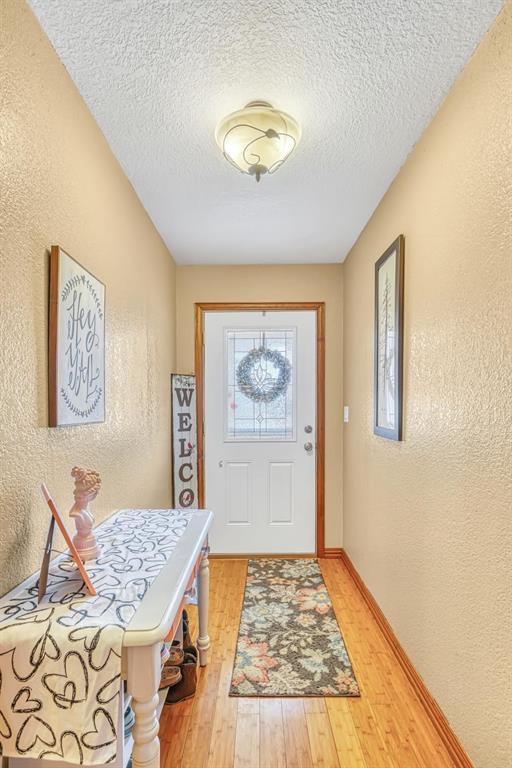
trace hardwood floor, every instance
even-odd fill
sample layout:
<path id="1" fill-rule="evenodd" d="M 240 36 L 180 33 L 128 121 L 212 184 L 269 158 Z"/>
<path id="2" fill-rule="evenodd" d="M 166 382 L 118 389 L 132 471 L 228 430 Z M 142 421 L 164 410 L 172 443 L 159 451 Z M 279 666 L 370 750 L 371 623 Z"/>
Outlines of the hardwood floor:
<path id="1" fill-rule="evenodd" d="M 196 697 L 190 701 L 164 707 L 160 728 L 162 768 L 453 768 L 453 764 L 351 578 L 341 561 L 319 560 L 361 689 L 360 699 L 337 698 L 305 699 L 241 699 L 228 696 L 247 566 L 247 560 L 211 560 L 210 634 L 212 643 L 209 666 L 201 670 Z M 190 612 L 193 630 L 196 618 L 193 607 Z"/>

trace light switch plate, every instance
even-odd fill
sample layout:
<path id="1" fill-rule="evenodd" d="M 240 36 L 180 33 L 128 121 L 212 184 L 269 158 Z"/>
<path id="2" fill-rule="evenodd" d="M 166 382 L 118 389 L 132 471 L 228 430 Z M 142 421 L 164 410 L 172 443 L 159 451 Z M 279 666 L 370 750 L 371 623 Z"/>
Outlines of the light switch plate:
<path id="1" fill-rule="evenodd" d="M 343 409 L 343 419 L 344 423 L 349 423 L 349 406 L 345 405 Z"/>

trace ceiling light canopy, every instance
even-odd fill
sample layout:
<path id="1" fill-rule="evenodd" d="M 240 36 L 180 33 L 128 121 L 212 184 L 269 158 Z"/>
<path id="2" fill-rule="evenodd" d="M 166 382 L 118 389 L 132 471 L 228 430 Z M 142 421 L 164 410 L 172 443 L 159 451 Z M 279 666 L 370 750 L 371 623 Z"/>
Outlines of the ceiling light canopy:
<path id="1" fill-rule="evenodd" d="M 233 166 L 243 173 L 255 176 L 258 183 L 262 175 L 274 173 L 287 159 L 300 141 L 301 131 L 297 121 L 289 115 L 276 109 L 269 103 L 262 101 L 252 101 L 244 108 L 225 117 L 219 124 L 216 130 L 215 138 L 225 157 Z"/>

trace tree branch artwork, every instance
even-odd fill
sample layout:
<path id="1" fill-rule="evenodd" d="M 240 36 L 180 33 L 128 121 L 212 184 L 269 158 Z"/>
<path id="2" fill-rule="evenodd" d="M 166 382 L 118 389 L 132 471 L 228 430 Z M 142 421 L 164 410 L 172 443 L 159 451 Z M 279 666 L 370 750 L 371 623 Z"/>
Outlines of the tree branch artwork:
<path id="1" fill-rule="evenodd" d="M 380 405 L 385 414 L 385 417 L 389 423 L 393 423 L 394 413 L 395 386 L 394 377 L 394 325 L 392 287 L 388 272 L 386 272 L 381 304 L 380 323 L 380 329 L 381 343 L 379 344 L 382 393 L 381 401 Z"/>

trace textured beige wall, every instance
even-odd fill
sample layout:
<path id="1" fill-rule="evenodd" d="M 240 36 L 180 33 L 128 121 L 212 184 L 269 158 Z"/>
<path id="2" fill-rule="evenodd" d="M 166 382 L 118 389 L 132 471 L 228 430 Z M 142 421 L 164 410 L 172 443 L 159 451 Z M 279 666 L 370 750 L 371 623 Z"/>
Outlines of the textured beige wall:
<path id="1" fill-rule="evenodd" d="M 67 74 L 27 6 L 19 0 L 2 0 L 0 7 L 0 317 L 0 594 L 39 565 L 49 517 L 38 490 L 38 483 L 45 479 L 63 511 L 69 508 L 72 496 L 71 468 L 75 463 L 96 468 L 103 474 L 103 488 L 94 508 L 99 520 L 118 506 L 169 504 L 170 498 L 169 374 L 174 364 L 175 268 L 171 258 Z M 56 429 L 47 429 L 47 334 L 48 246 L 58 243 L 107 284 L 106 335 L 106 424 Z"/>
<path id="2" fill-rule="evenodd" d="M 187 372 L 194 370 L 194 303 L 204 301 L 246 302 L 269 301 L 325 301 L 326 307 L 326 547 L 340 547 L 342 543 L 342 483 L 340 469 L 342 462 L 342 407 L 341 403 L 342 377 L 342 265 L 239 266 L 177 267 L 177 366 L 180 371 Z"/>
<path id="3" fill-rule="evenodd" d="M 511 303 L 512 251 L 511 222 L 512 6 L 510 2 L 476 53 L 372 217 L 344 265 L 344 396 L 352 414 L 344 433 L 344 545 L 432 693 L 436 697 L 478 768 L 505 768 L 512 765 L 511 512 Z M 372 435 L 374 262 L 401 231 L 405 236 L 405 435 L 401 444 Z"/>

